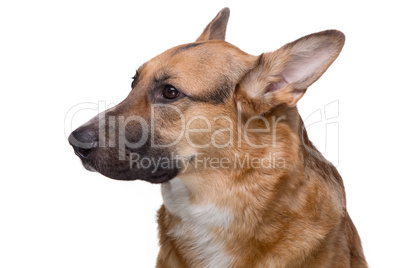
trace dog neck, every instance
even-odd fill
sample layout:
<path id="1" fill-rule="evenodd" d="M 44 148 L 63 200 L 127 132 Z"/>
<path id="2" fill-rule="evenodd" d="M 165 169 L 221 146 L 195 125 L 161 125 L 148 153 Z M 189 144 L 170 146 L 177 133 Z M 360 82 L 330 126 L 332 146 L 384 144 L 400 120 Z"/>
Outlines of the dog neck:
<path id="1" fill-rule="evenodd" d="M 238 256 L 244 256 L 257 262 L 261 251 L 272 249 L 271 254 L 261 254 L 271 258 L 265 262 L 273 266 L 287 258 L 289 262 L 295 257 L 314 250 L 314 246 L 327 236 L 333 226 L 328 226 L 328 222 L 338 223 L 344 212 L 345 203 L 338 200 L 344 200 L 343 185 L 339 184 L 340 178 L 334 167 L 311 154 L 311 150 L 320 155 L 309 140 L 296 108 L 279 107 L 278 110 L 272 112 L 267 118 L 280 114 L 286 116 L 276 126 L 276 137 L 271 133 L 265 137 L 266 142 L 275 139 L 275 145 L 262 150 L 251 150 L 251 148 L 243 148 L 250 153 L 249 157 L 263 157 L 267 155 L 278 158 L 283 158 L 285 166 L 272 166 L 268 168 L 214 169 L 195 170 L 181 175 L 162 185 L 162 193 L 169 223 L 162 222 L 163 231 L 180 245 L 182 256 L 204 267 L 229 267 L 233 262 L 240 263 L 245 259 Z M 319 184 L 329 184 L 333 189 L 330 195 L 324 196 L 313 190 Z M 303 249 L 294 247 L 290 242 L 292 239 L 306 245 Z M 321 181 L 323 177 L 329 179 L 325 182 Z M 282 247 L 286 248 L 286 257 Z M 328 210 L 322 211 L 323 205 Z M 299 215 L 305 210 L 306 214 Z"/>

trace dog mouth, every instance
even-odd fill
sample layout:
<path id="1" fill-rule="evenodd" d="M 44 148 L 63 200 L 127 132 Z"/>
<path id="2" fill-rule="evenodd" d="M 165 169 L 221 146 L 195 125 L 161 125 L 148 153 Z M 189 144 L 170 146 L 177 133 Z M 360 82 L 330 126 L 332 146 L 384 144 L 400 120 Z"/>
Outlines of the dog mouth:
<path id="1" fill-rule="evenodd" d="M 146 174 L 142 174 L 146 172 L 142 171 L 137 171 L 128 170 L 120 172 L 103 172 L 96 171 L 103 175 L 109 178 L 117 180 L 122 180 L 129 181 L 140 180 L 149 182 L 154 184 L 158 184 L 166 182 L 172 179 L 177 176 L 178 172 L 179 173 L 177 169 L 172 169 L 174 170 L 165 171 L 156 175 Z M 139 176 L 134 173 L 143 173 Z"/>
<path id="2" fill-rule="evenodd" d="M 92 172 L 96 172 L 108 178 L 116 180 L 130 181 L 139 180 L 146 181 L 151 183 L 156 184 L 164 183 L 176 177 L 179 172 L 179 167 L 173 167 L 169 169 L 157 169 L 153 168 L 145 169 L 140 169 L 124 168 L 124 166 L 118 165 L 110 165 L 103 163 L 99 163 L 96 161 L 91 161 L 88 159 L 84 159 L 80 158 L 83 166 L 87 170 Z"/>
<path id="3" fill-rule="evenodd" d="M 160 183 L 164 183 L 174 178 L 178 173 L 178 171 L 176 169 L 175 171 L 169 174 L 170 173 L 164 173 L 160 175 L 154 176 L 152 176 L 146 179 L 141 179 L 144 180 L 149 181 L 149 182 L 158 184 Z"/>
<path id="4" fill-rule="evenodd" d="M 141 180 L 153 183 L 164 183 L 174 178 L 182 168 L 182 161 L 173 154 L 166 151 L 158 150 L 152 150 L 152 148 L 145 148 L 140 151 L 133 151 L 127 150 L 121 155 L 115 150 L 108 148 L 101 148 L 90 143 L 76 145 L 74 140 L 75 136 L 70 135 L 69 142 L 73 146 L 74 152 L 80 159 L 85 169 L 92 172 L 97 172 L 109 178 L 117 180 Z"/>

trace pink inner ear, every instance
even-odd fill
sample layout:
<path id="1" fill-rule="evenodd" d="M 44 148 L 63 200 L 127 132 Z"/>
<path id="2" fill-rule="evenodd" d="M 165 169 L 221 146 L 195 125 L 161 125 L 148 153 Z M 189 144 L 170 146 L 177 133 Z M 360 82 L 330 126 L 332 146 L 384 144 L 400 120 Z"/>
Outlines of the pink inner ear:
<path id="1" fill-rule="evenodd" d="M 294 59 L 289 64 L 284 71 L 283 75 L 289 83 L 301 83 L 305 81 L 315 75 L 315 74 L 320 72 L 320 70 L 330 58 L 330 54 L 324 48 L 320 51 L 315 50 L 294 55 Z"/>
<path id="2" fill-rule="evenodd" d="M 275 91 L 283 88 L 287 85 L 289 84 L 284 77 L 283 79 L 282 77 L 282 80 L 278 82 L 274 82 L 270 84 L 265 88 L 265 92 L 263 93 L 267 93 Z"/>
<path id="3" fill-rule="evenodd" d="M 320 51 L 313 53 L 307 53 L 305 52 L 298 55 L 293 55 L 292 61 L 286 66 L 281 75 L 282 79 L 278 82 L 271 83 L 270 85 L 265 88 L 265 93 L 276 91 L 281 89 L 285 87 L 289 84 L 297 84 L 302 83 L 307 80 L 314 76 L 322 67 L 327 62 L 329 57 L 326 51 Z"/>

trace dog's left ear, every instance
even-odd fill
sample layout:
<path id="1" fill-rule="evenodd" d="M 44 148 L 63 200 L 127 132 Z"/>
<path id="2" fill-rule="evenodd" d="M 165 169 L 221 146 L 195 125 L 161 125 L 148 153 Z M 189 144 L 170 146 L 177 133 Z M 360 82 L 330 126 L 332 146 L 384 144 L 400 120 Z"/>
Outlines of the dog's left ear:
<path id="1" fill-rule="evenodd" d="M 309 86 L 315 82 L 327 69 L 334 61 L 337 57 L 342 49 L 345 39 L 344 34 L 339 31 L 333 30 L 328 30 L 303 37 L 293 42 L 287 44 L 281 48 L 271 53 L 262 54 L 258 59 L 255 67 L 245 75 L 239 83 L 237 88 L 236 95 L 237 100 L 242 103 L 242 111 L 249 115 L 263 114 L 279 104 L 285 104 L 289 106 L 295 106 L 298 101 L 304 94 Z"/>
<path id="2" fill-rule="evenodd" d="M 230 14 L 230 10 L 226 7 L 221 10 L 214 19 L 210 22 L 196 41 L 219 40 L 225 40 L 226 30 L 227 25 Z"/>

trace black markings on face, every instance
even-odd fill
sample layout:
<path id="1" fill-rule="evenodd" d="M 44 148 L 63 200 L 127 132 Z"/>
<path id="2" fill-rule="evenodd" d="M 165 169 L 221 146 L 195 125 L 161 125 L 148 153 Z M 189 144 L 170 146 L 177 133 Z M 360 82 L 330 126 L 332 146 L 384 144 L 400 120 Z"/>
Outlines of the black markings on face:
<path id="1" fill-rule="evenodd" d="M 185 51 L 198 46 L 204 44 L 202 43 L 192 43 L 190 44 L 189 44 L 182 46 L 175 51 L 172 55 L 173 56 L 183 51 Z"/>
<path id="2" fill-rule="evenodd" d="M 222 84 L 215 89 L 210 92 L 204 93 L 203 95 L 197 96 L 193 96 L 189 97 L 190 99 L 194 101 L 205 102 L 215 104 L 221 104 L 225 102 L 230 97 L 232 90 L 233 87 L 229 81 L 224 81 Z"/>

